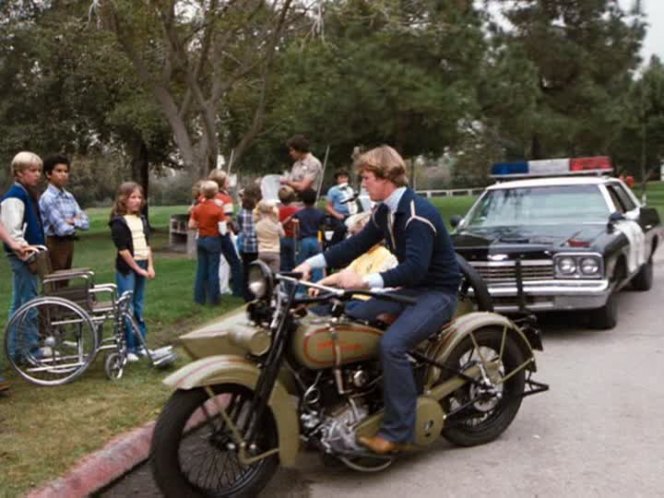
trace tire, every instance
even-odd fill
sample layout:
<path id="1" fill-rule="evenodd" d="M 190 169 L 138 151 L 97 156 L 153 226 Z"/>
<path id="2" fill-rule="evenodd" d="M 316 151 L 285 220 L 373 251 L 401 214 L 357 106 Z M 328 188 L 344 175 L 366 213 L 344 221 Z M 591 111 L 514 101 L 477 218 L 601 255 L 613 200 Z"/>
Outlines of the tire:
<path id="1" fill-rule="evenodd" d="M 446 414 L 450 415 L 442 432 L 443 437 L 455 445 L 467 447 L 488 443 L 498 437 L 512 422 L 520 407 L 525 386 L 525 368 L 522 368 L 504 383 L 496 382 L 493 386 L 503 395 L 499 398 L 494 396 L 484 400 L 480 400 L 455 414 L 451 415 L 453 411 L 477 396 L 477 388 L 468 383 L 464 385 L 443 400 L 441 404 Z M 450 368 L 459 369 L 466 368 L 472 362 L 499 358 L 503 336 L 503 329 L 487 327 L 472 332 L 481 354 L 477 352 L 470 336 L 463 339 L 451 353 L 445 364 Z M 511 373 L 526 362 L 523 353 L 513 336 L 508 333 L 505 340 L 500 361 L 500 370 L 501 378 Z M 454 377 L 455 373 L 443 371 L 441 381 Z"/>
<path id="2" fill-rule="evenodd" d="M 456 253 L 456 257 L 462 277 L 458 294 L 458 309 L 467 309 L 477 311 L 493 311 L 493 300 L 483 279 L 476 269 L 471 266 L 462 256 Z M 469 289 L 473 289 L 473 298 L 469 294 Z"/>
<path id="3" fill-rule="evenodd" d="M 599 308 L 590 311 L 590 324 L 591 328 L 599 330 L 608 330 L 612 329 L 617 325 L 618 313 L 617 296 L 615 291 L 612 291 L 607 300 L 606 304 Z"/>
<path id="4" fill-rule="evenodd" d="M 5 351 L 10 363 L 20 376 L 29 382 L 43 386 L 63 385 L 76 379 L 86 371 L 94 359 L 98 350 L 98 335 L 95 327 L 86 311 L 74 302 L 58 297 L 44 296 L 28 301 L 15 312 L 5 328 Z"/>
<path id="5" fill-rule="evenodd" d="M 211 400 L 203 388 L 176 391 L 169 400 L 158 419 L 155 427 L 150 455 L 153 477 L 166 497 L 195 497 L 204 496 L 227 497 L 252 497 L 257 495 L 266 485 L 278 467 L 278 455 L 274 454 L 248 466 L 242 465 L 238 459 L 238 453 L 227 445 L 233 444 L 231 433 L 216 410 L 217 403 L 225 404 L 228 413 L 241 432 L 253 394 L 248 388 L 234 384 L 225 384 L 212 387 L 216 400 Z M 277 446 L 277 433 L 272 414 L 268 411 L 263 417 L 257 430 L 259 447 L 256 454 L 269 450 Z"/>
<path id="6" fill-rule="evenodd" d="M 105 372 L 108 379 L 113 381 L 121 379 L 123 375 L 126 362 L 126 356 L 122 355 L 117 352 L 113 352 L 106 356 L 105 363 Z"/>
<path id="7" fill-rule="evenodd" d="M 631 282 L 633 289 L 639 291 L 648 291 L 652 288 L 653 280 L 653 261 L 651 257 L 640 269 Z"/>

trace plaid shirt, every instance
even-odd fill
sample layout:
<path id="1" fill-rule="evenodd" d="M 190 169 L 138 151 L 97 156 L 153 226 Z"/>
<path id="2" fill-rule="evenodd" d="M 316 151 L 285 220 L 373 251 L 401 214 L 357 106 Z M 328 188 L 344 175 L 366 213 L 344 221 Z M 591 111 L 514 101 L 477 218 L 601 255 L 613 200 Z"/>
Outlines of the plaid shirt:
<path id="1" fill-rule="evenodd" d="M 48 236 L 70 236 L 76 234 L 76 229 L 87 230 L 89 227 L 89 221 L 87 215 L 81 209 L 74 197 L 71 193 L 63 189 L 61 190 L 50 184 L 40 198 L 39 203 L 40 211 L 43 222 L 45 234 Z M 65 219 L 74 219 L 74 225 L 67 223 Z"/>
<path id="2" fill-rule="evenodd" d="M 243 208 L 239 211 L 237 219 L 240 232 L 243 237 L 242 253 L 258 253 L 258 244 L 254 221 L 253 217 L 253 213 L 249 210 Z"/>

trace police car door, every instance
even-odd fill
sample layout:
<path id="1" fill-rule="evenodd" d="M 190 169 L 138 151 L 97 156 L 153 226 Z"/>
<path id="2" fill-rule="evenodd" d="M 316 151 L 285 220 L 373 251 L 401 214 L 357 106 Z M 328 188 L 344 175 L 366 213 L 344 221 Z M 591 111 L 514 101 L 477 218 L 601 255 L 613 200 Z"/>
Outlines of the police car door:
<path id="1" fill-rule="evenodd" d="M 633 275 L 646 261 L 646 239 L 643 227 L 640 222 L 640 206 L 634 197 L 628 193 L 624 185 L 616 181 L 607 184 L 606 186 L 616 209 L 624 215 L 625 219 L 618 222 L 615 227 L 626 236 L 629 242 L 628 256 L 627 260 L 629 273 Z"/>

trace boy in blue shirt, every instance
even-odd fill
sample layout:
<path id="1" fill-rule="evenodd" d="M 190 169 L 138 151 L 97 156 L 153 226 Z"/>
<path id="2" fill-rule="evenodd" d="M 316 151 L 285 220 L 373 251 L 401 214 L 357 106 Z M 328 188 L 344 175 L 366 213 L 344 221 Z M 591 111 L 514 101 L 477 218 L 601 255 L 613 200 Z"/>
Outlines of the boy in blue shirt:
<path id="1" fill-rule="evenodd" d="M 89 221 L 86 213 L 82 210 L 74 197 L 65 187 L 68 183 L 71 163 L 67 157 L 56 155 L 47 158 L 44 162 L 44 172 L 49 182 L 47 188 L 41 196 L 39 202 L 41 216 L 43 220 L 47 246 L 53 271 L 72 268 L 74 247 L 77 230 L 87 230 L 89 226 Z"/>
<path id="2" fill-rule="evenodd" d="M 320 228 L 325 218 L 326 214 L 314 207 L 316 202 L 316 192 L 311 189 L 306 189 L 300 193 L 300 197 L 305 207 L 293 215 L 293 219 L 298 222 L 298 229 L 297 236 L 299 249 L 298 249 L 296 263 L 299 265 L 307 259 L 317 254 L 321 253 L 321 246 L 318 237 Z M 323 278 L 323 272 L 315 269 L 312 273 L 312 281 L 317 281 Z"/>
<path id="3" fill-rule="evenodd" d="M 346 227 L 344 221 L 351 215 L 356 214 L 357 208 L 354 199 L 354 192 L 352 188 L 349 184 L 349 173 L 345 170 L 338 170 L 334 176 L 337 184 L 329 189 L 326 197 L 327 201 L 326 210 L 332 221 L 331 225 L 334 232 L 329 245 L 333 245 L 341 241 L 345 237 L 346 231 Z"/>

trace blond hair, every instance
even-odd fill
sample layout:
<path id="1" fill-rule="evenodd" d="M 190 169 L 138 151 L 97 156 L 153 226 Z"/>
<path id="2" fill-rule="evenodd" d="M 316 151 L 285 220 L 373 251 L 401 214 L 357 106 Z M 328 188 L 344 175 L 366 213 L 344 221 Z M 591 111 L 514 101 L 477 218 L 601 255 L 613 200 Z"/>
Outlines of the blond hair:
<path id="1" fill-rule="evenodd" d="M 276 221 L 278 220 L 279 212 L 277 207 L 274 201 L 270 200 L 260 200 L 254 210 L 254 219 L 259 220 L 268 217 Z"/>
<path id="2" fill-rule="evenodd" d="M 278 197 L 282 204 L 287 204 L 292 203 L 296 197 L 294 189 L 291 187 L 286 185 L 279 188 L 278 193 Z"/>
<path id="3" fill-rule="evenodd" d="M 374 173 L 377 178 L 386 179 L 392 182 L 398 187 L 406 186 L 408 182 L 405 162 L 398 152 L 393 148 L 383 144 L 360 155 L 355 162 L 355 166 L 360 174 L 365 171 Z"/>
<path id="4" fill-rule="evenodd" d="M 210 180 L 206 180 L 201 182 L 200 189 L 201 194 L 207 199 L 213 199 L 219 191 L 219 185 L 214 181 Z"/>
<path id="5" fill-rule="evenodd" d="M 12 174 L 15 178 L 19 172 L 20 173 L 31 166 L 37 165 L 41 169 L 43 165 L 42 159 L 36 154 L 32 152 L 27 151 L 23 151 L 16 154 L 12 160 L 11 164 L 11 168 Z"/>
<path id="6" fill-rule="evenodd" d="M 223 170 L 219 169 L 215 169 L 210 172 L 207 179 L 216 182 L 220 190 L 225 190 L 228 178 L 227 174 Z"/>

